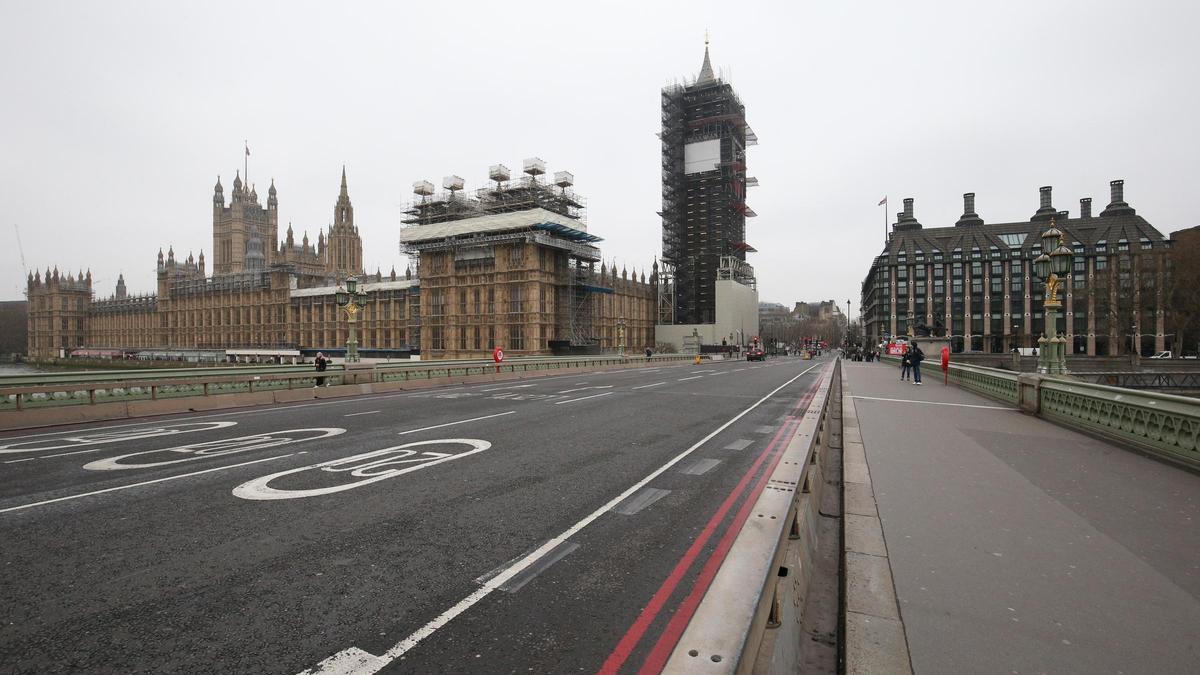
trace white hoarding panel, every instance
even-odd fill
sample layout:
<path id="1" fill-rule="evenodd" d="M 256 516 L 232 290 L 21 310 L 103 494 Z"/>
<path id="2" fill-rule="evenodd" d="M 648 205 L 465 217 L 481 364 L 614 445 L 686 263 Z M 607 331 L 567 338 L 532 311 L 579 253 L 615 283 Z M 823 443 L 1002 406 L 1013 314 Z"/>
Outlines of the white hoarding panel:
<path id="1" fill-rule="evenodd" d="M 703 141 L 685 144 L 684 151 L 685 173 L 690 174 L 715 170 L 720 162 L 720 139 Z"/>

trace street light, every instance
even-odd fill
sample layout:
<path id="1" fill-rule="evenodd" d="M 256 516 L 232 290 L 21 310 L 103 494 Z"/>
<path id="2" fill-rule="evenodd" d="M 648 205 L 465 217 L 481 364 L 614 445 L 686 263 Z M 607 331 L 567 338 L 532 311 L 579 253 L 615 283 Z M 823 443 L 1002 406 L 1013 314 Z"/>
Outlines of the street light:
<path id="1" fill-rule="evenodd" d="M 356 334 L 356 314 L 367 305 L 367 294 L 358 289 L 358 279 L 353 276 L 346 278 L 345 288 L 339 287 L 335 294 L 335 300 L 338 306 L 347 313 L 349 328 L 345 361 L 349 363 L 359 362 L 358 345 Z"/>
<path id="2" fill-rule="evenodd" d="M 616 322 L 618 342 L 618 353 L 620 357 L 624 358 L 626 345 L 625 343 L 626 319 L 621 315 Z"/>
<path id="3" fill-rule="evenodd" d="M 1045 327 L 1044 335 L 1037 341 L 1040 347 L 1038 371 L 1047 374 L 1062 374 L 1067 372 L 1065 357 L 1065 338 L 1058 332 L 1057 325 L 1058 312 L 1062 305 L 1057 293 L 1061 285 L 1060 276 L 1065 276 L 1071 269 L 1073 256 L 1071 250 L 1065 246 L 1065 236 L 1056 226 L 1052 218 L 1050 228 L 1041 235 L 1043 253 L 1033 263 L 1035 274 L 1046 283 L 1046 295 L 1044 303 Z"/>

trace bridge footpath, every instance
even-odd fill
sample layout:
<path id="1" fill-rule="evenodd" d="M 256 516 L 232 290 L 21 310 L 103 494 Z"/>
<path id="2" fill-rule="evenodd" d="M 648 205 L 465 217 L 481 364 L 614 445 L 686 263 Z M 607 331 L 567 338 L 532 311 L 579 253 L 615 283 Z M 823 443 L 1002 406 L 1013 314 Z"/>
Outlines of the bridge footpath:
<path id="1" fill-rule="evenodd" d="M 926 367 L 923 387 L 899 381 L 899 369 L 888 363 L 844 362 L 844 396 L 853 401 L 914 672 L 921 673 L 1003 672 L 1154 673 L 1194 672 L 1200 657 L 1196 628 L 1200 623 L 1200 476 L 1021 412 L 1014 407 L 942 383 L 941 372 Z"/>

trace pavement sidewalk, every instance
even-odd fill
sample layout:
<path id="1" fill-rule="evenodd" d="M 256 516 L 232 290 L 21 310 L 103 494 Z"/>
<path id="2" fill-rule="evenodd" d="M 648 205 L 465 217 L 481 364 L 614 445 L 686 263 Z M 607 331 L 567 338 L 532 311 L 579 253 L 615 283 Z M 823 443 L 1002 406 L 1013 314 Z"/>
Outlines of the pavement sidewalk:
<path id="1" fill-rule="evenodd" d="M 899 368 L 885 363 L 843 362 L 844 375 L 858 418 L 915 673 L 1193 673 L 1200 658 L 1196 629 L 1200 624 L 1200 477 L 1020 412 L 1014 408 L 944 384 L 935 362 L 927 360 L 922 387 L 899 381 Z"/>

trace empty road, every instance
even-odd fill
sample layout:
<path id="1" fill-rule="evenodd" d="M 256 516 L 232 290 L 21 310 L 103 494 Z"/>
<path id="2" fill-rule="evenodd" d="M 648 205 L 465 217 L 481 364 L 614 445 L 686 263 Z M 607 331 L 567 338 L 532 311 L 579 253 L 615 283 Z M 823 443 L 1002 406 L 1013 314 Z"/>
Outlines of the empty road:
<path id="1" fill-rule="evenodd" d="M 635 671 L 651 656 L 674 646 L 664 627 L 686 597 L 701 592 L 695 578 L 771 465 L 829 362 L 777 357 L 762 364 L 733 361 L 566 375 L 307 403 L 0 434 L 0 650 L 0 672 L 496 672 Z"/>

